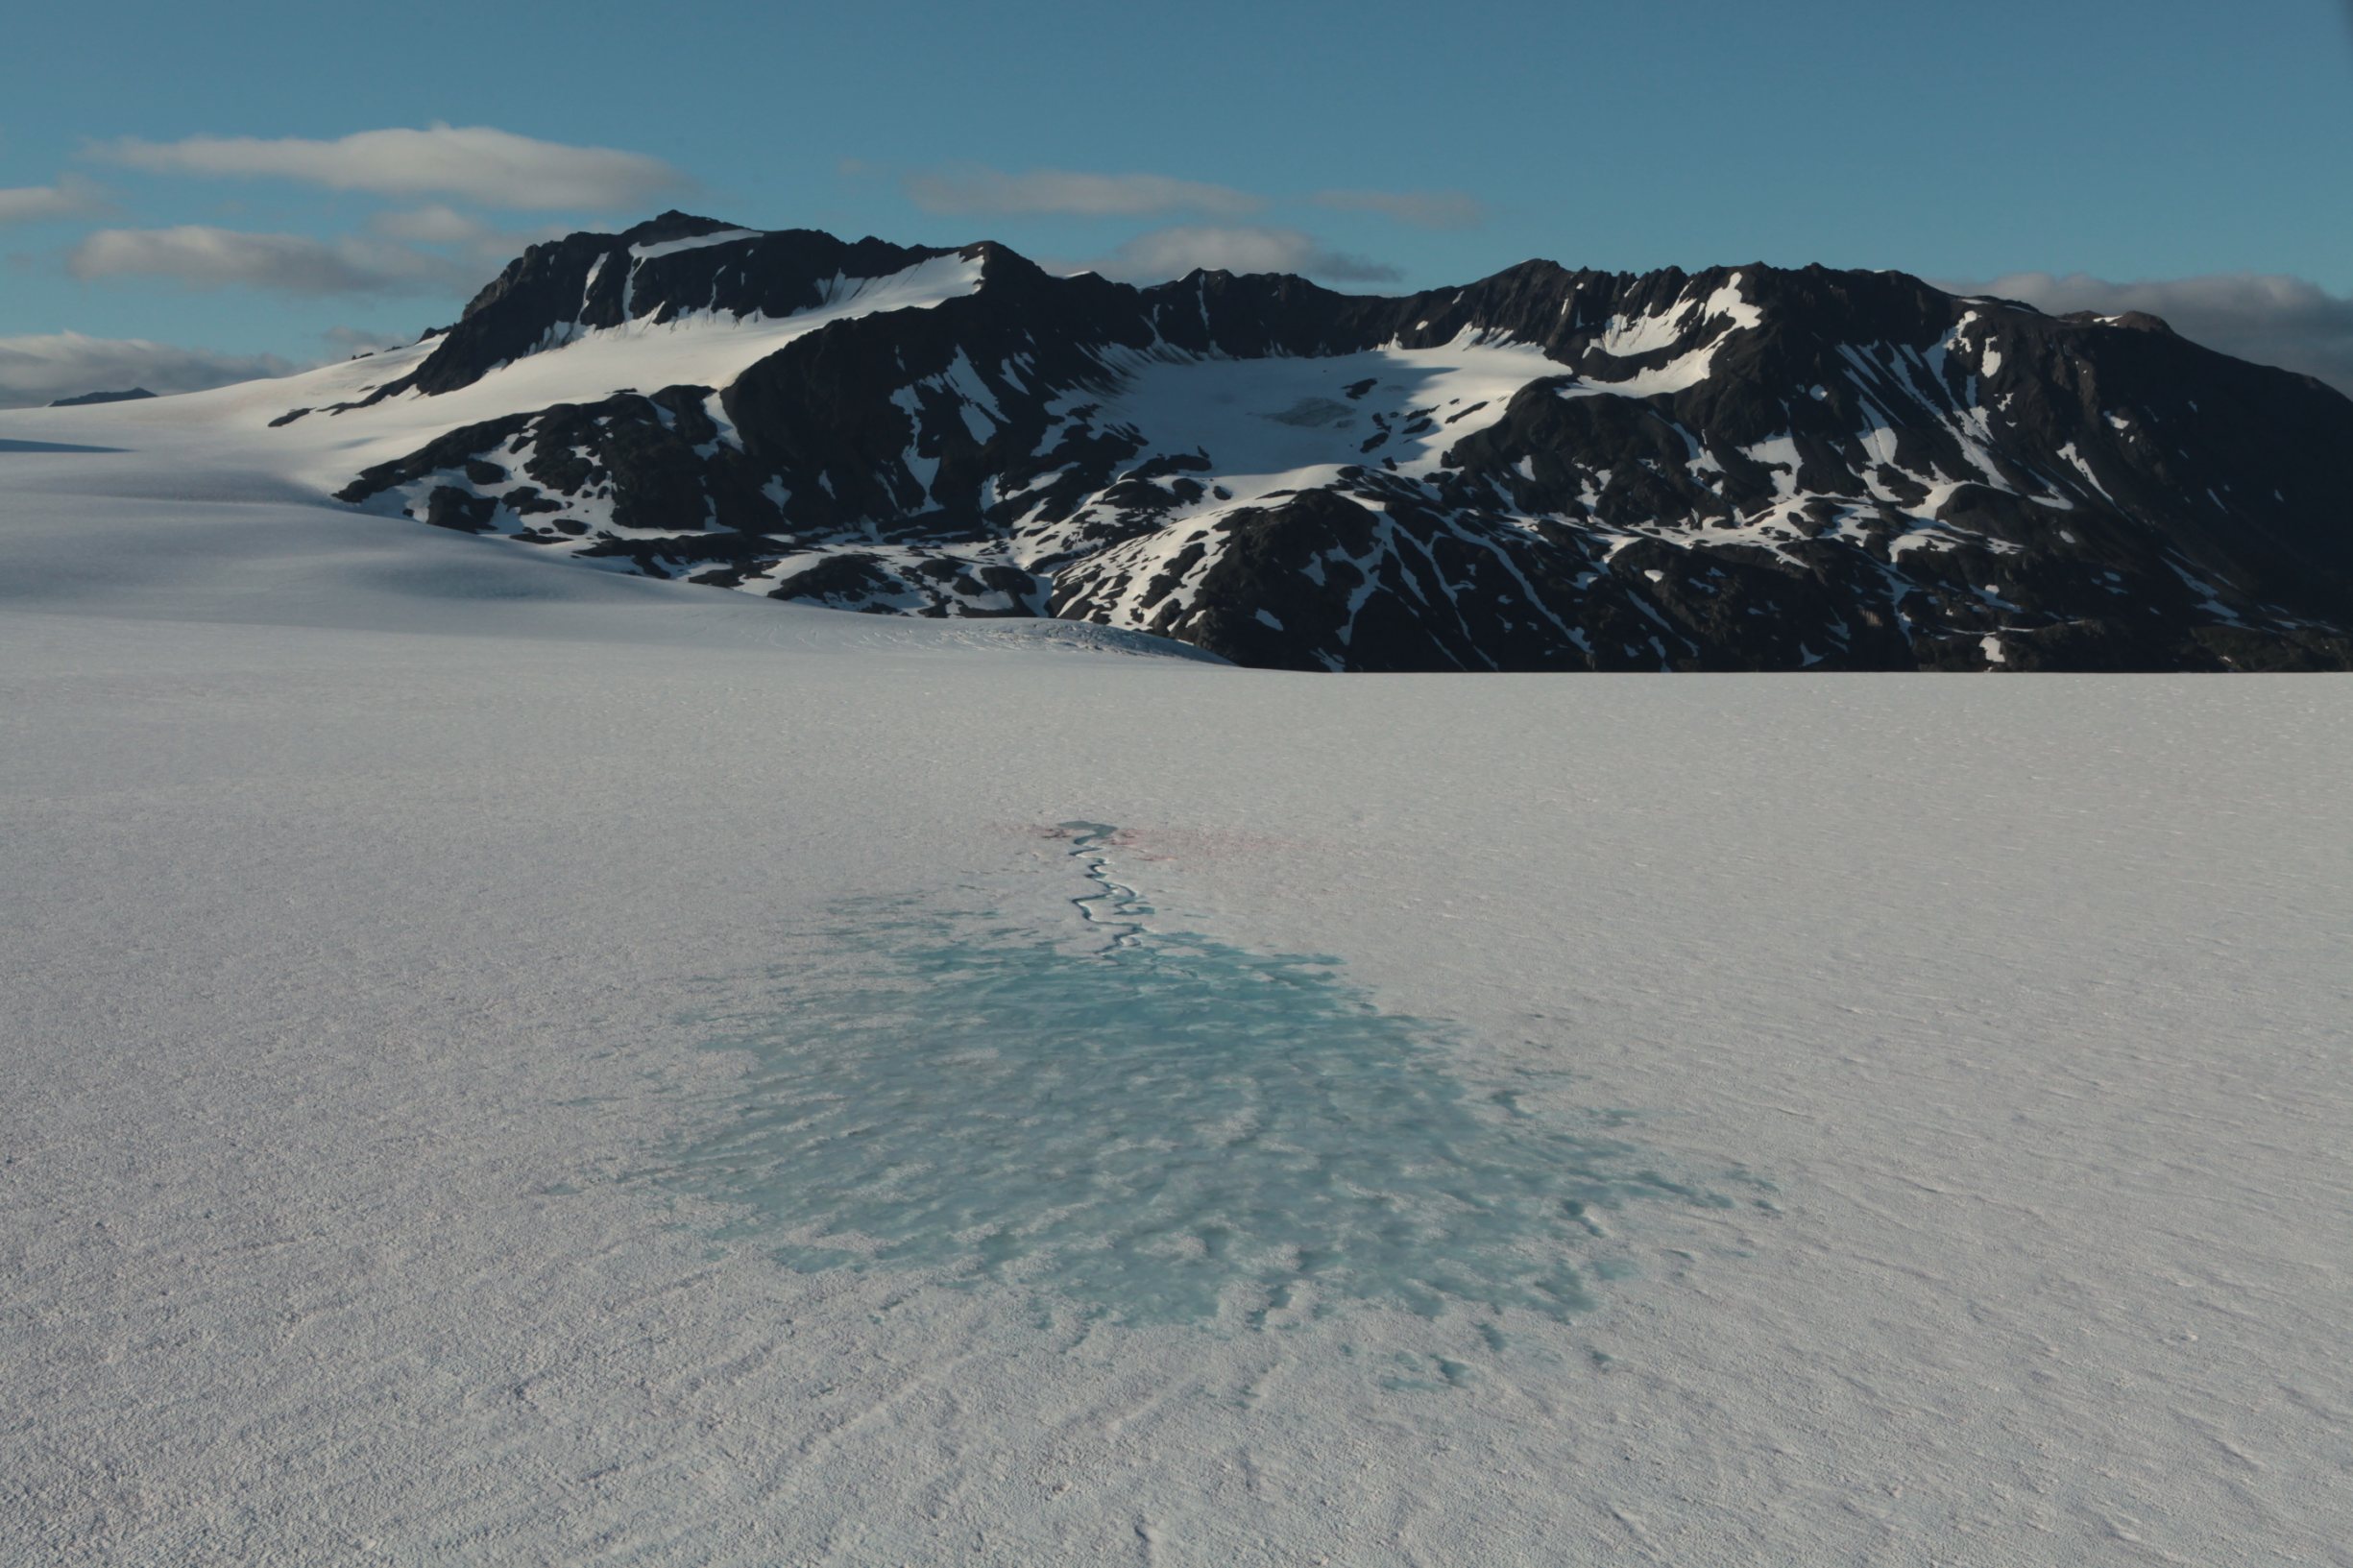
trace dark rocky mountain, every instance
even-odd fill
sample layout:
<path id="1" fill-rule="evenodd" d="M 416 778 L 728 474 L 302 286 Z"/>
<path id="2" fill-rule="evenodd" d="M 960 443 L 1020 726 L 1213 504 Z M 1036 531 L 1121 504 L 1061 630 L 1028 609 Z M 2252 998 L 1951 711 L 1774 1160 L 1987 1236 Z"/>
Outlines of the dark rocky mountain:
<path id="1" fill-rule="evenodd" d="M 81 395 L 55 399 L 46 406 L 58 408 L 76 407 L 152 398 L 157 395 L 143 387 L 116 391 L 96 391 Z"/>
<path id="2" fill-rule="evenodd" d="M 1051 274 L 995 244 L 941 252 L 799 230 L 756 233 L 672 212 L 619 235 L 579 234 L 535 247 L 509 266 L 380 398 L 493 398 L 522 361 L 577 356 L 580 400 L 506 408 L 354 477 L 342 499 L 666 576 L 847 609 L 937 615 L 1054 615 L 1163 634 L 1253 665 L 1337 670 L 1950 668 L 2188 670 L 2353 667 L 2353 401 L 2313 378 L 2226 358 L 2141 315 L 2051 317 L 2011 301 L 1953 297 L 1902 274 L 1749 266 L 1625 275 L 1528 262 L 1468 286 L 1395 298 L 1340 295 L 1293 277 L 1201 273 L 1150 288 Z M 707 377 L 639 387 L 597 381 L 590 367 L 651 343 L 713 345 Z"/>

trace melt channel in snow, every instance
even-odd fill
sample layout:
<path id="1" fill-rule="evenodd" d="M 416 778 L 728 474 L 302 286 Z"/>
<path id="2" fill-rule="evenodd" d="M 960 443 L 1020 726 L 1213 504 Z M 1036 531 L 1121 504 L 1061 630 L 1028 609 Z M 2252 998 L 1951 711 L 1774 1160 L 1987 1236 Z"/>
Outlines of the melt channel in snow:
<path id="1" fill-rule="evenodd" d="M 669 1171 L 691 1189 L 738 1206 L 728 1238 L 759 1241 L 795 1269 L 896 1266 L 1020 1285 L 1114 1321 L 1268 1328 L 1367 1302 L 1435 1317 L 1450 1309 L 1522 1310 L 1560 1322 L 1585 1308 L 1613 1212 L 1641 1197 L 1728 1207 L 1733 1199 L 1662 1175 L 1613 1130 L 1622 1117 L 1594 1112 L 1577 1122 L 1523 1109 L 1514 1090 L 1481 1093 L 1448 1070 L 1443 1034 L 1423 1021 L 1380 1011 L 1325 958 L 1264 953 L 1150 927 L 1150 905 L 1110 873 L 1111 827 L 1071 822 L 1057 830 L 1079 866 L 1083 943 L 904 907 L 835 934 L 841 961 L 783 977 L 788 987 L 716 1043 L 754 1057 L 720 1131 L 680 1151 Z"/>

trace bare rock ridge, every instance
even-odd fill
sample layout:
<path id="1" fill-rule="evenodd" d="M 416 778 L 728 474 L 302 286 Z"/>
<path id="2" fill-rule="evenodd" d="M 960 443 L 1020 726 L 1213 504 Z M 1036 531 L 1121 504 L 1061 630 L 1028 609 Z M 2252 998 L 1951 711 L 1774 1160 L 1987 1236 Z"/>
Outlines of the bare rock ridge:
<path id="1" fill-rule="evenodd" d="M 672 211 L 618 235 L 579 234 L 533 247 L 482 291 L 411 373 L 370 398 L 431 398 L 485 383 L 518 361 L 640 336 L 807 324 L 719 384 L 653 386 L 510 410 L 356 476 L 341 499 L 669 577 L 850 609 L 938 615 L 1054 615 L 1165 635 L 1251 665 L 1335 670 L 2006 668 L 2147 670 L 2353 667 L 2353 401 L 2315 379 L 2214 353 L 2146 315 L 2051 317 L 2011 301 L 1953 297 L 1905 275 L 1761 266 L 1614 275 L 1530 261 L 1464 287 L 1393 298 L 1336 294 L 1296 277 L 1201 272 L 1152 288 L 1051 274 L 996 244 L 939 251 L 801 230 L 752 231 Z"/>
<path id="2" fill-rule="evenodd" d="M 145 388 L 139 387 L 125 390 L 98 391 L 54 399 L 47 406 L 55 408 L 84 407 L 109 403 L 151 399 L 158 395 Z"/>

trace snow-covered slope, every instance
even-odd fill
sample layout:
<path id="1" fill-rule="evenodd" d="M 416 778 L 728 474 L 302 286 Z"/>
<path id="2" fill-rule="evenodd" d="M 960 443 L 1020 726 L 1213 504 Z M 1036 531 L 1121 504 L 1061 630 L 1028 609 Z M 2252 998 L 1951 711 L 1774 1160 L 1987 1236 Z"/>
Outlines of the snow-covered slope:
<path id="1" fill-rule="evenodd" d="M 2146 316 L 2053 318 L 2008 301 L 1953 298 L 1904 276 L 1761 267 L 1614 276 L 1530 262 L 1468 287 L 1395 299 L 1334 295 L 1296 278 L 1200 274 L 1148 290 L 1048 274 L 994 244 L 943 252 L 793 230 L 761 233 L 673 212 L 619 235 L 575 234 L 519 257 L 447 333 L 376 359 L 191 398 L 0 416 L 0 439 L 125 446 L 182 462 L 191 477 L 233 470 L 549 555 L 818 605 L 938 616 L 1049 616 L 1170 636 L 1247 663 L 1314 669 L 2339 668 L 2353 661 L 2353 536 L 2339 455 L 2353 447 L 2353 402 L 2315 381 L 2212 354 Z"/>
<path id="2" fill-rule="evenodd" d="M 429 364 L 445 345 L 442 336 L 290 376 L 170 398 L 88 408 L 12 411 L 0 418 L 1 440 L 118 446 L 145 455 L 140 470 L 154 472 L 165 459 L 201 487 L 221 470 L 279 478 L 322 495 L 349 483 L 352 472 L 403 455 L 453 430 L 519 410 L 606 399 L 642 386 L 725 385 L 786 345 L 830 325 L 879 311 L 925 308 L 973 290 L 982 276 L 979 261 L 950 253 L 878 277 L 829 277 L 807 307 L 773 317 L 702 310 L 592 326 L 575 318 L 551 326 L 528 352 L 446 393 L 385 396 Z"/>

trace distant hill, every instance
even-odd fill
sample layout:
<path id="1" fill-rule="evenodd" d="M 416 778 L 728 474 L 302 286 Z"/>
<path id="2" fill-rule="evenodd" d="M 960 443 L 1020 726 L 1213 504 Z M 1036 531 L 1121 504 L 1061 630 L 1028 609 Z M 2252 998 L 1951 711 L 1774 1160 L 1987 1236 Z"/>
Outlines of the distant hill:
<path id="1" fill-rule="evenodd" d="M 51 407 L 74 407 L 151 398 L 158 396 L 144 387 L 118 391 L 100 391 L 56 399 L 47 405 Z"/>

